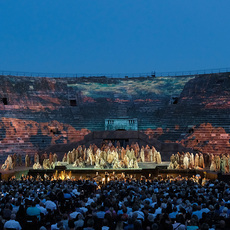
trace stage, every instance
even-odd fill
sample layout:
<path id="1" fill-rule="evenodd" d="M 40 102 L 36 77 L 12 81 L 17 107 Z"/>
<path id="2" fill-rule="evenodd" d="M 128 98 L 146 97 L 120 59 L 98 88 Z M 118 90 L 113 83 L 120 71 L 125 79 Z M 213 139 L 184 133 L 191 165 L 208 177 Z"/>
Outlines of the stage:
<path id="1" fill-rule="evenodd" d="M 208 179 L 212 179 L 214 180 L 218 178 L 217 172 L 210 172 L 210 170 L 183 169 L 175 170 L 167 169 L 170 162 L 162 162 L 161 164 L 157 164 L 149 162 L 143 163 L 138 163 L 139 168 L 136 169 L 132 168 L 113 169 L 113 168 L 102 169 L 98 169 L 93 166 L 82 168 L 75 167 L 72 165 L 60 166 L 56 166 L 55 169 L 39 170 L 41 169 L 31 169 L 28 171 L 28 175 L 37 176 L 37 175 L 44 176 L 44 174 L 49 176 L 61 174 L 65 173 L 65 175 L 70 176 L 76 179 L 89 179 L 94 178 L 100 176 L 102 179 L 106 175 L 109 177 L 115 177 L 119 178 L 121 177 L 141 179 L 141 178 L 152 179 L 162 177 L 160 178 L 175 177 L 173 178 L 180 176 L 185 177 L 189 177 L 196 176 L 198 173 L 202 178 L 205 177 Z"/>
<path id="2" fill-rule="evenodd" d="M 18 179 L 23 175 L 28 175 L 29 170 L 33 170 L 33 168 L 31 167 L 20 166 L 16 166 L 14 169 L 10 170 L 6 170 L 0 169 L 0 176 L 1 180 L 7 180 L 12 177 L 14 176 Z"/>
<path id="3" fill-rule="evenodd" d="M 223 174 L 216 172 L 212 172 L 208 169 L 175 169 L 167 169 L 170 162 L 163 162 L 160 164 L 147 162 L 143 163 L 138 163 L 139 168 L 135 169 L 131 168 L 113 169 L 98 169 L 93 166 L 83 168 L 75 167 L 72 165 L 56 165 L 55 169 L 33 169 L 32 167 L 28 167 L 20 166 L 22 167 L 17 167 L 13 170 L 0 170 L 2 180 L 7 180 L 13 176 L 14 176 L 18 179 L 23 175 L 35 176 L 39 176 L 44 177 L 45 174 L 50 177 L 57 175 L 64 174 L 72 178 L 77 179 L 89 179 L 94 178 L 99 176 L 103 178 L 106 174 L 109 177 L 118 177 L 116 178 L 124 177 L 140 179 L 143 178 L 149 179 L 160 178 L 174 177 L 174 178 L 179 176 L 184 177 L 189 177 L 196 176 L 198 173 L 202 178 L 205 177 L 212 180 L 218 179 L 226 181 L 230 179 L 230 174 Z"/>

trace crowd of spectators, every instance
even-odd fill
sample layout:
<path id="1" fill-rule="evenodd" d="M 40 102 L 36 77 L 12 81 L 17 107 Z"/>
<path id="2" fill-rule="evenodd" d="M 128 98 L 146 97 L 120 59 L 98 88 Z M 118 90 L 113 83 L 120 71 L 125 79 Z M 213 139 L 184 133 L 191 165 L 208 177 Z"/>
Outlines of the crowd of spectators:
<path id="1" fill-rule="evenodd" d="M 40 179 L 29 177 L 22 177 L 20 180 L 12 179 L 8 181 L 1 181 L 0 216 L 0 229 L 28 229 L 55 230 L 59 229 L 74 230 L 97 230 L 101 229 L 106 230 L 170 230 L 182 230 L 186 229 L 190 230 L 201 229 L 199 230 L 218 229 L 230 229 L 230 187 L 227 183 L 220 181 L 207 181 L 202 185 L 193 179 L 183 178 L 179 177 L 175 178 L 147 180 L 126 179 L 111 181 L 104 185 L 100 186 L 93 180 L 58 180 Z"/>

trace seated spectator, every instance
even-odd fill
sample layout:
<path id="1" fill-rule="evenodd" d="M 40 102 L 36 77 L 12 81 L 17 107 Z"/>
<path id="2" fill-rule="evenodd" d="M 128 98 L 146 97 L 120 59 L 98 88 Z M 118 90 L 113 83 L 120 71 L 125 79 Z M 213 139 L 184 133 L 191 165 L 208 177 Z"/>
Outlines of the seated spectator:
<path id="1" fill-rule="evenodd" d="M 82 214 L 78 214 L 76 219 L 77 219 L 74 223 L 76 229 L 84 226 L 83 214 L 82 216 Z"/>
<path id="2" fill-rule="evenodd" d="M 159 228 L 157 223 L 154 223 L 152 226 L 152 230 L 158 230 Z"/>
<path id="3" fill-rule="evenodd" d="M 105 215 L 104 206 L 101 206 L 97 212 L 96 213 L 97 218 L 102 219 L 103 219 Z"/>
<path id="4" fill-rule="evenodd" d="M 39 230 L 48 230 L 43 226 L 41 226 Z"/>
<path id="5" fill-rule="evenodd" d="M 199 205 L 196 207 L 196 211 L 192 212 L 192 216 L 195 215 L 197 216 L 199 220 L 202 218 L 202 214 L 201 207 Z"/>
<path id="6" fill-rule="evenodd" d="M 138 215 L 134 213 L 131 218 L 128 219 L 128 225 L 124 227 L 124 230 L 133 230 L 134 228 L 134 223 L 136 220 Z"/>
<path id="7" fill-rule="evenodd" d="M 196 225 L 198 225 L 195 219 L 193 217 L 191 220 L 187 222 L 187 230 L 196 230 L 200 228 Z"/>
<path id="8" fill-rule="evenodd" d="M 45 204 L 42 203 L 42 202 L 38 202 L 40 203 L 36 204 L 36 206 L 39 210 L 40 209 L 41 212 L 44 216 L 48 214 L 48 212 L 46 208 L 45 209 Z"/>
<path id="9" fill-rule="evenodd" d="M 57 223 L 56 224 L 52 224 L 51 226 L 51 230 L 59 230 L 62 226 L 63 228 L 63 222 L 62 222 L 60 217 L 57 218 Z"/>
<path id="10" fill-rule="evenodd" d="M 4 219 L 9 220 L 11 219 L 12 209 L 11 211 L 10 205 L 8 202 L 5 206 L 5 208 L 3 210 L 2 214 Z"/>
<path id="11" fill-rule="evenodd" d="M 109 229 L 109 224 L 107 219 L 105 219 L 104 218 L 103 222 L 102 226 L 103 225 L 101 229 L 105 230 L 109 230 L 110 228 Z"/>
<path id="12" fill-rule="evenodd" d="M 64 199 L 71 199 L 72 197 L 71 193 L 66 189 L 63 191 L 64 195 Z"/>
<path id="13" fill-rule="evenodd" d="M 87 227 L 83 228 L 83 230 L 94 230 L 94 221 L 91 217 L 90 219 L 88 219 L 87 223 Z"/>
<path id="14" fill-rule="evenodd" d="M 74 220 L 70 219 L 68 222 L 68 224 L 69 230 L 75 230 Z"/>
<path id="15" fill-rule="evenodd" d="M 177 214 L 178 214 L 177 208 L 175 205 L 173 208 L 173 212 L 169 213 L 169 217 L 172 219 L 176 219 Z"/>
<path id="16" fill-rule="evenodd" d="M 219 209 L 219 213 L 223 213 L 222 212 L 225 207 L 225 202 L 223 201 L 221 201 Z"/>
<path id="17" fill-rule="evenodd" d="M 185 222 L 184 218 L 182 214 L 178 214 L 176 217 L 176 220 L 174 224 L 172 224 L 173 226 L 173 230 L 178 229 L 182 230 L 186 230 Z"/>
<path id="18" fill-rule="evenodd" d="M 47 202 L 46 200 L 45 203 L 44 203 L 47 210 L 49 209 L 49 210 L 53 211 L 57 209 L 57 206 L 53 201 L 52 202 L 48 196 Z"/>
<path id="19" fill-rule="evenodd" d="M 228 218 L 229 217 L 228 212 L 228 208 L 226 207 L 224 207 L 222 211 L 222 213 L 220 213 L 220 217 L 221 216 L 225 218 Z"/>
<path id="20" fill-rule="evenodd" d="M 219 223 L 217 224 L 217 226 L 216 226 L 216 230 L 226 230 L 226 224 L 224 220 L 220 220 Z M 228 226 L 229 227 L 229 226 Z M 228 229 L 229 229 L 229 228 Z"/>
<path id="21" fill-rule="evenodd" d="M 63 228 L 64 226 L 66 230 L 69 230 L 68 223 L 69 219 L 68 221 L 68 215 L 66 214 L 64 214 L 61 221 L 63 224 Z"/>
<path id="22" fill-rule="evenodd" d="M 32 206 L 27 208 L 26 213 L 28 216 L 35 216 L 39 219 L 37 220 L 40 220 L 41 216 L 40 217 L 41 211 L 38 207 L 37 209 L 35 202 L 32 202 Z"/>
<path id="23" fill-rule="evenodd" d="M 161 214 L 162 212 L 162 208 L 158 206 L 160 205 L 156 204 L 154 208 L 155 208 L 155 215 Z"/>
<path id="24" fill-rule="evenodd" d="M 69 215 L 70 219 L 76 219 L 76 218 L 80 213 L 81 215 L 81 212 L 75 211 L 71 212 Z"/>
<path id="25" fill-rule="evenodd" d="M 123 221 L 118 221 L 116 226 L 115 230 L 123 230 Z"/>
<path id="26" fill-rule="evenodd" d="M 199 229 L 202 230 L 209 230 L 210 229 L 208 224 L 207 223 L 203 223 Z"/>
<path id="27" fill-rule="evenodd" d="M 22 229 L 21 226 L 18 221 L 14 220 L 16 219 L 16 215 L 15 214 L 11 214 L 11 216 L 10 221 L 9 219 L 6 223 L 5 221 L 4 228 L 4 229 L 8 229 L 6 228 L 11 229 L 20 230 Z"/>
<path id="28" fill-rule="evenodd" d="M 122 208 L 123 215 L 122 213 L 121 218 L 123 221 L 127 221 L 128 219 L 127 209 L 124 205 Z"/>
<path id="29" fill-rule="evenodd" d="M 26 220 L 26 210 L 23 204 L 21 204 L 18 211 L 16 215 L 16 219 L 20 224 L 23 228 L 24 227 Z"/>
<path id="30" fill-rule="evenodd" d="M 143 230 L 142 225 L 142 221 L 141 220 L 138 220 L 134 221 L 134 229 L 137 230 Z"/>
<path id="31" fill-rule="evenodd" d="M 136 213 L 137 215 L 137 219 L 144 221 L 145 217 L 144 213 L 140 210 L 139 209 L 138 205 L 135 204 L 133 207 L 133 214 Z"/>
<path id="32" fill-rule="evenodd" d="M 210 210 L 211 209 L 207 208 L 206 204 L 202 204 L 202 207 L 201 212 L 205 212 L 206 213 L 210 212 Z"/>

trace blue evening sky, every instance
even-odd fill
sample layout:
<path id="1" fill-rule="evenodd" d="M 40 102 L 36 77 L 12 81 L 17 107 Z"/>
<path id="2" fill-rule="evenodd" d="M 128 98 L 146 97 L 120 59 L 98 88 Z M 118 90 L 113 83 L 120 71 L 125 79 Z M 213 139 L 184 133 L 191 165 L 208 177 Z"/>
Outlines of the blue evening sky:
<path id="1" fill-rule="evenodd" d="M 109 0 L 4 0 L 0 0 L 0 70 L 67 73 L 133 73 L 157 71 L 174 71 L 204 69 L 230 67 L 230 11 L 230 0 Z"/>

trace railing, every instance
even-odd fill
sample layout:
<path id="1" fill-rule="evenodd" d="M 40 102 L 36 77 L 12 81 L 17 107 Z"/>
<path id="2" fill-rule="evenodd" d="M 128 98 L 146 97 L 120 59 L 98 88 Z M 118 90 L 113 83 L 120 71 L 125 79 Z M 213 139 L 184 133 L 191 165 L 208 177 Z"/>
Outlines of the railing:
<path id="1" fill-rule="evenodd" d="M 169 72 L 156 72 L 156 76 L 162 77 L 167 76 L 188 76 L 199 75 L 206 74 L 219 73 L 223 73 L 230 72 L 230 68 L 219 68 L 215 69 L 207 69 L 201 70 L 185 71 Z"/>
<path id="2" fill-rule="evenodd" d="M 68 77 L 72 78 L 83 77 L 98 77 L 119 78 L 128 78 L 149 77 L 162 77 L 173 76 L 171 77 L 178 76 L 191 76 L 204 74 L 221 73 L 230 72 L 230 68 L 220 68 L 216 69 L 212 69 L 198 70 L 189 71 L 159 72 L 154 71 L 147 73 L 122 73 L 108 74 L 100 73 L 96 74 L 78 73 L 48 73 L 32 72 L 12 71 L 8 71 L 0 70 L 0 75 L 3 76 L 11 76 L 30 77 L 38 77 L 59 78 L 64 78 Z"/>

